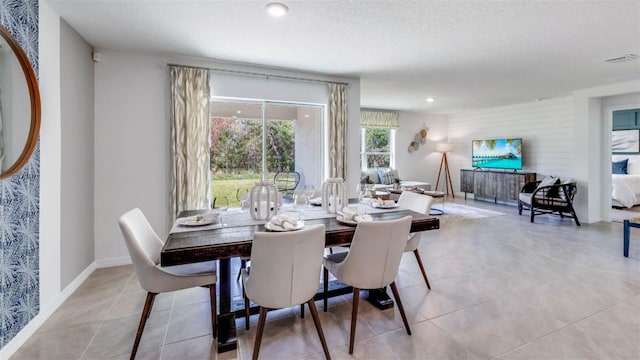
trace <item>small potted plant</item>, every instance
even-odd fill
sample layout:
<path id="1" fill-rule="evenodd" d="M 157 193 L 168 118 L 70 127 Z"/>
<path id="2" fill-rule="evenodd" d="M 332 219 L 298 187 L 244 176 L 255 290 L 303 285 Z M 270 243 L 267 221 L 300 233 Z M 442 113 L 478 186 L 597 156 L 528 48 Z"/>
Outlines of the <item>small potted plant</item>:
<path id="1" fill-rule="evenodd" d="M 400 190 L 401 188 L 400 184 L 401 180 L 399 178 L 395 178 L 394 181 L 394 186 L 393 184 L 394 190 Z"/>

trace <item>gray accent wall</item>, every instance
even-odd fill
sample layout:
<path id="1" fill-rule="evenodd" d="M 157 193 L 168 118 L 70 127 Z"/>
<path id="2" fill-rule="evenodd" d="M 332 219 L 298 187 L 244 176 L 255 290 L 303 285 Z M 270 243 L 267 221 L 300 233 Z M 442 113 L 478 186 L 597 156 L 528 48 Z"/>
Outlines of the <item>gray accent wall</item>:
<path id="1" fill-rule="evenodd" d="M 60 245 L 61 263 L 61 272 L 60 283 L 62 290 L 67 286 L 94 261 L 95 248 L 94 235 L 94 64 L 92 60 L 92 47 L 68 24 L 61 19 L 60 29 L 61 53 L 61 154 L 61 200 L 60 219 L 61 241 Z"/>

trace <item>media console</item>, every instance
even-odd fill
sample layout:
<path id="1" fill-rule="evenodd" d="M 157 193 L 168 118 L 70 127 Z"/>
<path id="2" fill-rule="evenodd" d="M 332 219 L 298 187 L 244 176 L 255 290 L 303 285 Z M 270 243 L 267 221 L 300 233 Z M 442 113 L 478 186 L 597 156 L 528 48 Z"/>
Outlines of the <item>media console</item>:
<path id="1" fill-rule="evenodd" d="M 509 171 L 499 170 L 469 169 L 461 169 L 460 180 L 460 190 L 465 193 L 465 200 L 468 193 L 473 193 L 476 200 L 493 200 L 496 204 L 497 202 L 512 203 L 517 202 L 520 191 L 526 183 L 536 181 L 536 173 L 530 172 Z"/>

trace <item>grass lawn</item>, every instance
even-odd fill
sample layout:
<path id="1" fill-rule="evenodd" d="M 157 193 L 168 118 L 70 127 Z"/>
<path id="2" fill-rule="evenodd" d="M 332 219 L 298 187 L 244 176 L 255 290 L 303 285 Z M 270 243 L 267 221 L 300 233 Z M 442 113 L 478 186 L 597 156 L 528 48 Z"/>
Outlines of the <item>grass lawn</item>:
<path id="1" fill-rule="evenodd" d="M 236 175 L 216 174 L 211 184 L 212 198 L 226 196 L 229 200 L 229 206 L 234 207 L 239 207 L 240 204 L 236 197 L 237 188 L 243 191 L 249 191 L 256 181 L 261 181 L 261 174 L 250 174 Z M 269 174 L 268 179 L 272 181 L 274 174 Z"/>

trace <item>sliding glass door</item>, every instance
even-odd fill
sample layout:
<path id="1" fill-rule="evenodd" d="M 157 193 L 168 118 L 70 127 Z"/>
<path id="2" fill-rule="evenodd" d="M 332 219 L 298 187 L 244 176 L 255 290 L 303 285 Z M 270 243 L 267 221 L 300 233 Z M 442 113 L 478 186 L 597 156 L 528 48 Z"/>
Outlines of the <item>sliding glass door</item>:
<path id="1" fill-rule="evenodd" d="M 300 104 L 247 100 L 214 99 L 211 104 L 210 162 L 212 198 L 227 197 L 233 206 L 238 204 L 236 194 L 245 192 L 257 181 L 261 179 L 264 170 L 267 174 L 267 179 L 272 181 L 277 172 L 298 172 L 301 178 L 300 185 L 309 184 L 319 188 L 323 177 L 324 159 L 323 142 L 323 106 L 311 104 Z M 266 168 L 263 168 L 263 159 L 266 160 Z M 265 141 L 263 146 L 263 132 Z"/>

